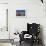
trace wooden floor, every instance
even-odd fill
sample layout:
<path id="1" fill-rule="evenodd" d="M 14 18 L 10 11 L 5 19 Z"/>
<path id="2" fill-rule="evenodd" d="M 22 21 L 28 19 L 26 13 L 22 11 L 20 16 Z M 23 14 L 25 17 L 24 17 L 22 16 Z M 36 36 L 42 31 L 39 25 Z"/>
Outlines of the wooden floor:
<path id="1" fill-rule="evenodd" d="M 23 42 L 22 41 L 21 45 L 18 46 L 31 46 L 31 44 Z M 40 44 L 38 44 L 34 45 L 36 44 L 32 45 L 35 46 L 44 46 Z"/>

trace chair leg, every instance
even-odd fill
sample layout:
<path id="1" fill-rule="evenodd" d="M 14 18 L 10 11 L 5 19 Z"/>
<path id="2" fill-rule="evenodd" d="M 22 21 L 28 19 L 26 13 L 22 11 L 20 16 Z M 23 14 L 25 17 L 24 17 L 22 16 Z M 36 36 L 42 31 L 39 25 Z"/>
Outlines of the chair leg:
<path id="1" fill-rule="evenodd" d="M 31 44 L 30 46 L 33 46 L 34 42 L 32 39 Z"/>
<path id="2" fill-rule="evenodd" d="M 20 40 L 20 44 L 21 46 L 21 42 Z"/>

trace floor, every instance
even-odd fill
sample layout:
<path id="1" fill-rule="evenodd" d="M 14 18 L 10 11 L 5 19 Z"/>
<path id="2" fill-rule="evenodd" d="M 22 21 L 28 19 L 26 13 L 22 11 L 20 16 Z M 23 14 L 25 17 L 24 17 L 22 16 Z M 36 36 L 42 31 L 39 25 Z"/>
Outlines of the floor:
<path id="1" fill-rule="evenodd" d="M 31 46 L 29 43 L 22 42 L 22 44 L 18 46 Z M 37 43 L 36 45 L 34 44 L 33 46 L 44 46 L 40 44 L 38 45 Z"/>
<path id="2" fill-rule="evenodd" d="M 0 46 L 12 46 L 11 43 L 0 43 Z"/>
<path id="3" fill-rule="evenodd" d="M 11 43 L 5 43 L 7 42 L 3 43 L 5 42 L 1 43 L 0 42 L 0 46 L 27 46 L 31 46 L 31 43 L 27 41 L 23 41 L 22 40 L 21 45 L 20 44 L 20 42 L 16 42 L 12 45 Z M 41 45 L 36 44 L 32 45 L 35 46 L 43 46 L 40 44 Z"/>
<path id="4" fill-rule="evenodd" d="M 0 46 L 16 46 L 16 45 L 12 45 L 11 43 L 0 43 Z M 30 44 L 24 42 L 23 41 L 21 45 L 19 44 L 18 43 L 17 46 L 31 46 Z M 32 45 L 35 46 L 43 46 L 41 45 Z"/>

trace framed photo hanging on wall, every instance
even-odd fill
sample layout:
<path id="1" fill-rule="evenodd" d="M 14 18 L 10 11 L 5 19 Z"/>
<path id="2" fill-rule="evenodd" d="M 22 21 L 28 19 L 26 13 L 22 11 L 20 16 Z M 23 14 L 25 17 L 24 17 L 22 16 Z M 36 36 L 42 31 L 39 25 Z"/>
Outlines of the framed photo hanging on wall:
<path id="1" fill-rule="evenodd" d="M 25 16 L 25 10 L 16 10 L 16 16 L 20 17 Z"/>

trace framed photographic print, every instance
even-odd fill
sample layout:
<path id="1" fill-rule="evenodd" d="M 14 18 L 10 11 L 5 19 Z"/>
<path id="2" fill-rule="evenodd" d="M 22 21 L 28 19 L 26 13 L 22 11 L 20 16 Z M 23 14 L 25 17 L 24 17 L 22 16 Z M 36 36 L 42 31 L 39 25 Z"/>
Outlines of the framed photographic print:
<path id="1" fill-rule="evenodd" d="M 22 17 L 20 16 L 25 16 L 25 10 L 16 10 L 16 16 Z"/>

